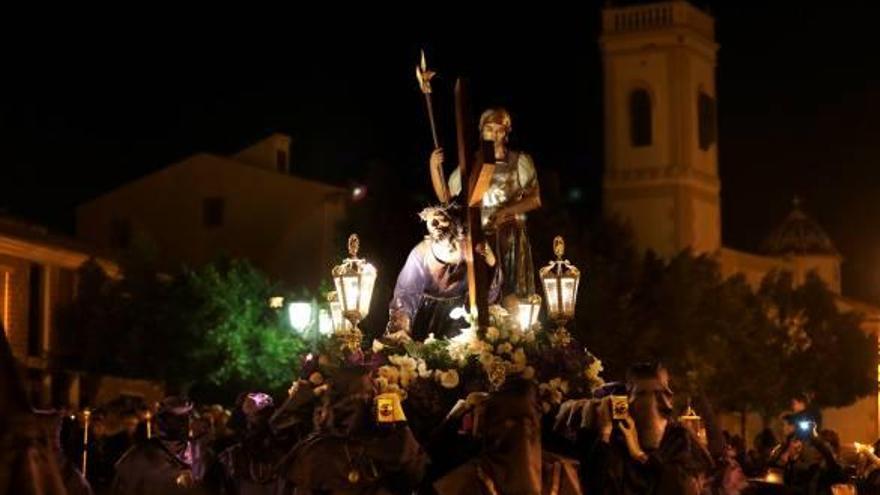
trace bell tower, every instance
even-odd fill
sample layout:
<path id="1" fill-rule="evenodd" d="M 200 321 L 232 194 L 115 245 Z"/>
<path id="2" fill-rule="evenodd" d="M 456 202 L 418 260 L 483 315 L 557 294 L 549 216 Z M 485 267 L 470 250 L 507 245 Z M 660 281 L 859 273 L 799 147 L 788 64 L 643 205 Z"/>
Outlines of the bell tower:
<path id="1" fill-rule="evenodd" d="M 690 246 L 697 253 L 712 253 L 721 248 L 720 187 L 718 170 L 715 73 L 718 45 L 715 41 L 714 18 L 683 0 L 624 7 L 604 8 L 600 44 L 603 60 L 604 83 L 605 139 L 604 206 L 607 213 L 617 216 L 631 225 L 639 249 L 650 249 L 667 258 Z"/>

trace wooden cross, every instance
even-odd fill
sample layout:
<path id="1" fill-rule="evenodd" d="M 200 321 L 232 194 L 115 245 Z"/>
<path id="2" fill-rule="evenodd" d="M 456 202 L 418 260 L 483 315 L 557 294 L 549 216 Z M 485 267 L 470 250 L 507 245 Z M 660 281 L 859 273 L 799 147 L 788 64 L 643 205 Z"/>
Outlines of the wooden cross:
<path id="1" fill-rule="evenodd" d="M 476 311 L 479 328 L 488 328 L 489 320 L 488 307 L 489 277 L 489 268 L 484 257 L 474 251 L 479 247 L 486 248 L 486 241 L 481 222 L 481 205 L 483 195 L 490 184 L 495 167 L 493 142 L 479 140 L 481 144 L 478 153 L 474 153 L 477 134 L 473 125 L 467 94 L 467 82 L 459 78 L 455 86 L 455 99 L 458 163 L 462 185 L 462 196 L 466 210 L 465 223 L 466 238 L 463 247 L 463 252 L 467 265 L 468 291 L 471 314 Z"/>

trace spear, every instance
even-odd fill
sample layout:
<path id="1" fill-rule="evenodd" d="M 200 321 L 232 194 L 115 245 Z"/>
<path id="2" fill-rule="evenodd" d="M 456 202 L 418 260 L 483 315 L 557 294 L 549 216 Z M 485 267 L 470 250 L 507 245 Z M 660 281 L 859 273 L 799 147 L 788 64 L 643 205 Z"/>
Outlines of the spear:
<path id="1" fill-rule="evenodd" d="M 440 147 L 433 110 L 431 79 L 436 75 L 435 71 L 428 70 L 424 52 L 422 49 L 420 63 L 416 67 L 416 77 L 420 88 L 425 98 L 426 106 L 431 129 L 434 147 L 436 149 Z M 433 187 L 437 196 L 441 203 L 446 204 L 450 200 L 450 196 L 443 172 L 441 163 L 440 167 L 431 166 L 430 173 Z"/>
<path id="2" fill-rule="evenodd" d="M 421 90 L 424 95 L 426 103 L 427 111 L 431 128 L 434 146 L 435 148 L 439 148 L 439 143 L 433 111 L 432 99 L 431 94 L 432 93 L 431 80 L 436 74 L 434 71 L 427 69 L 426 61 L 424 52 L 422 49 L 421 54 L 420 64 L 416 66 L 416 77 Z"/>

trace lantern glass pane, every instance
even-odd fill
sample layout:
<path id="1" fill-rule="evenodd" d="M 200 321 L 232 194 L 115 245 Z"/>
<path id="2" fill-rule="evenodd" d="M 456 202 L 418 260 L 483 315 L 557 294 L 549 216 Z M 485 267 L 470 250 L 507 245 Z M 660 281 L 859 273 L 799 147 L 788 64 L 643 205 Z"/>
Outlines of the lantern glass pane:
<path id="1" fill-rule="evenodd" d="M 375 269 L 371 265 L 366 264 L 361 275 L 359 298 L 358 310 L 360 314 L 361 318 L 365 318 L 369 312 L 371 299 L 377 274 Z"/>
<path id="2" fill-rule="evenodd" d="M 532 308 L 531 304 L 527 302 L 519 302 L 518 305 L 517 316 L 517 320 L 521 329 L 525 330 L 530 328 Z"/>
<path id="3" fill-rule="evenodd" d="M 360 289 L 359 276 L 355 274 L 347 274 L 339 277 L 342 287 L 338 287 L 338 294 L 342 304 L 342 308 L 344 312 L 356 311 L 358 302 L 360 295 Z"/>
<path id="4" fill-rule="evenodd" d="M 559 299 L 558 294 L 559 286 L 558 279 L 554 276 L 550 276 L 543 279 L 543 283 L 545 291 L 545 298 L 548 311 L 548 317 L 553 318 L 558 314 L 560 309 L 558 303 Z"/>
<path id="5" fill-rule="evenodd" d="M 562 299 L 563 305 L 562 312 L 565 316 L 570 317 L 574 315 L 574 306 L 577 289 L 577 279 L 570 277 L 566 277 L 562 279 Z"/>
<path id="6" fill-rule="evenodd" d="M 341 302 L 337 301 L 333 301 L 329 303 L 330 307 L 330 313 L 334 331 L 338 331 L 343 329 L 344 322 L 346 321 L 343 316 L 343 311 Z"/>
<path id="7" fill-rule="evenodd" d="M 540 300 L 536 295 L 536 300 L 531 301 L 528 305 L 529 307 L 529 311 L 528 328 L 534 326 L 537 322 L 540 311 L 541 305 Z"/>

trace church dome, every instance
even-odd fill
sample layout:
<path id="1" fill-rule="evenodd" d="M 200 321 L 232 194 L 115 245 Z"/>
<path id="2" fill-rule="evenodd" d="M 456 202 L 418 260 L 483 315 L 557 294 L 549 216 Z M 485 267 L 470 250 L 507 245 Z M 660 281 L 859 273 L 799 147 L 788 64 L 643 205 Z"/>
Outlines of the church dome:
<path id="1" fill-rule="evenodd" d="M 775 256 L 788 255 L 826 255 L 839 256 L 839 253 L 822 227 L 800 209 L 800 202 L 796 197 L 793 202 L 793 209 L 786 218 L 771 234 L 764 242 L 763 250 L 766 254 Z"/>

